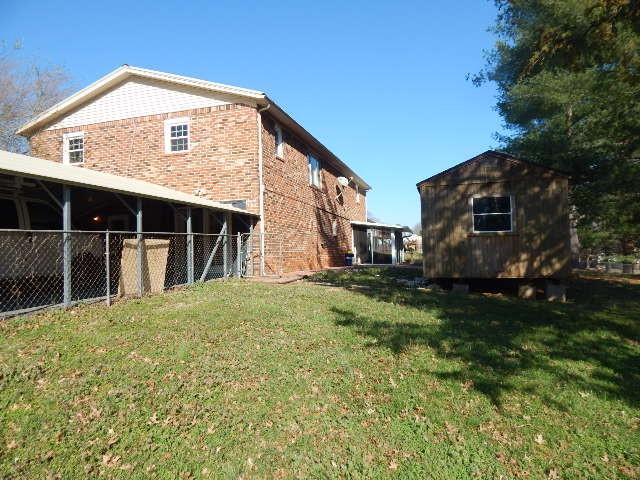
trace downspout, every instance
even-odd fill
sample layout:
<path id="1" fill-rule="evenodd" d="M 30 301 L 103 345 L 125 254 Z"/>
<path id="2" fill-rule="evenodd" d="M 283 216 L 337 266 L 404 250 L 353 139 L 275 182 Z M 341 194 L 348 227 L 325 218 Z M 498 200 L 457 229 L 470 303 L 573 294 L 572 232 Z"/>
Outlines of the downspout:
<path id="1" fill-rule="evenodd" d="M 262 118 L 261 113 L 269 109 L 271 104 L 267 102 L 267 105 L 257 110 L 258 145 L 258 157 L 259 179 L 259 204 L 260 226 L 260 275 L 264 277 L 265 263 L 265 228 L 264 205 L 264 195 L 265 191 L 263 169 L 263 155 L 262 132 Z"/>

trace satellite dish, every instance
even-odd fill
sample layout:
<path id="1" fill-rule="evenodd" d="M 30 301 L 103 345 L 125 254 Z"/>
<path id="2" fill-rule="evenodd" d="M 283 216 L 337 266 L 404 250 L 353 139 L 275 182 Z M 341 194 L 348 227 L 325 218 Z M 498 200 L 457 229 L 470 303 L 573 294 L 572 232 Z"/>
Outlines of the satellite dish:
<path id="1" fill-rule="evenodd" d="M 341 177 L 337 177 L 337 182 L 343 187 L 344 187 L 348 186 L 349 182 L 349 181 L 346 177 L 340 176 Z"/>

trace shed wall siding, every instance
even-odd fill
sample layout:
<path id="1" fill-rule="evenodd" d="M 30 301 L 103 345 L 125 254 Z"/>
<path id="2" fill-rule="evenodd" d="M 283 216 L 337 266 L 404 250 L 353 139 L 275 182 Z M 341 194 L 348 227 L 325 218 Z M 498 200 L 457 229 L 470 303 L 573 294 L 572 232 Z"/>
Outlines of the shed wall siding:
<path id="1" fill-rule="evenodd" d="M 480 176 L 461 178 L 462 172 L 457 172 L 457 181 L 470 179 L 469 183 L 453 184 L 425 184 L 420 187 L 422 208 L 424 266 L 425 276 L 432 278 L 516 278 L 565 277 L 570 271 L 570 254 L 568 204 L 568 183 L 565 178 L 556 176 L 548 177 L 510 173 L 507 180 L 501 182 L 499 172 L 484 167 L 475 171 L 482 171 Z M 512 194 L 515 201 L 515 232 L 500 234 L 473 234 L 470 198 L 475 195 L 493 195 Z"/>
<path id="2" fill-rule="evenodd" d="M 116 120 L 159 114 L 169 112 L 183 111 L 234 103 L 233 97 L 226 95 L 204 91 L 185 86 L 173 85 L 169 88 L 166 83 L 148 79 L 137 79 L 126 81 L 51 124 L 47 129 L 51 130 L 106 122 Z"/>

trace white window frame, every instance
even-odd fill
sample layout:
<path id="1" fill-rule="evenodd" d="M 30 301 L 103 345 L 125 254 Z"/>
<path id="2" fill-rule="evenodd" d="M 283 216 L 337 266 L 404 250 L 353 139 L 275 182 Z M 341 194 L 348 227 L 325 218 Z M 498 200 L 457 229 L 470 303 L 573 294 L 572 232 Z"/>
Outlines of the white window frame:
<path id="1" fill-rule="evenodd" d="M 165 120 L 164 125 L 164 136 L 165 154 L 179 154 L 189 152 L 191 149 L 191 132 L 190 117 L 181 117 L 179 118 L 174 118 Z M 184 150 L 171 151 L 171 127 L 177 125 L 187 125 L 187 148 Z"/>
<path id="2" fill-rule="evenodd" d="M 469 198 L 469 204 L 471 219 L 471 231 L 475 234 L 503 234 L 515 232 L 516 227 L 515 208 L 515 199 L 514 195 L 505 193 L 493 193 L 489 194 L 476 194 Z M 510 210 L 508 213 L 510 216 L 510 230 L 475 230 L 475 223 L 474 219 L 475 215 L 504 215 L 508 212 L 501 213 L 495 212 L 496 213 L 474 214 L 473 209 L 473 203 L 474 199 L 483 198 L 488 197 L 508 197 L 510 200 Z"/>
<path id="3" fill-rule="evenodd" d="M 63 164 L 72 165 L 80 165 L 85 163 L 85 153 L 86 147 L 84 139 L 84 131 L 78 131 L 76 132 L 71 132 L 63 134 Z M 82 162 L 70 162 L 70 158 L 69 141 L 77 138 L 82 138 L 83 142 L 82 155 Z"/>
<path id="4" fill-rule="evenodd" d="M 358 205 L 360 202 L 360 195 L 359 186 L 356 182 L 355 184 L 355 189 L 356 195 L 355 200 Z"/>
<path id="5" fill-rule="evenodd" d="M 274 129 L 275 127 L 275 154 L 277 158 L 284 159 L 284 145 L 283 134 L 282 129 L 280 125 L 276 123 Z"/>
<path id="6" fill-rule="evenodd" d="M 321 188 L 322 184 L 322 174 L 321 176 L 322 169 L 322 165 L 320 159 L 315 156 L 309 153 L 307 156 L 308 163 L 309 179 L 309 184 L 314 187 Z M 316 163 L 318 168 L 314 169 L 312 168 L 312 158 Z"/>

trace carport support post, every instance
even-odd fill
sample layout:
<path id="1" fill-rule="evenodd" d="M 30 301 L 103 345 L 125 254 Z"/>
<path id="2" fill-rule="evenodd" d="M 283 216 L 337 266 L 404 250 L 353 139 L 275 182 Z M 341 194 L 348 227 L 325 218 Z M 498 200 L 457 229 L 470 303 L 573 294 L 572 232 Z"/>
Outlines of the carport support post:
<path id="1" fill-rule="evenodd" d="M 242 242 L 241 233 L 238 232 L 237 237 L 237 247 L 236 268 L 236 277 L 240 277 L 241 275 L 242 261 L 241 254 L 242 256 Z"/>
<path id="2" fill-rule="evenodd" d="M 397 263 L 397 246 L 396 235 L 394 230 L 391 230 L 390 234 L 392 242 L 392 251 L 391 249 L 392 257 L 391 261 L 392 265 L 398 264 Z"/>
<path id="3" fill-rule="evenodd" d="M 373 230 L 369 230 L 370 236 L 369 238 L 370 242 L 370 252 L 371 260 L 370 262 L 373 266 L 374 262 L 374 245 L 373 234 Z"/>
<path id="4" fill-rule="evenodd" d="M 191 207 L 187 207 L 186 229 L 187 231 L 187 283 L 190 284 L 194 283 L 194 247 L 193 243 L 192 222 L 192 211 Z"/>
<path id="5" fill-rule="evenodd" d="M 72 259 L 71 236 L 71 191 L 69 186 L 63 186 L 63 255 L 63 302 L 65 306 L 69 306 L 71 303 L 71 263 Z"/>
<path id="6" fill-rule="evenodd" d="M 231 214 L 227 212 L 224 215 L 224 220 L 223 225 L 226 226 L 225 233 L 226 233 L 223 239 L 223 277 L 227 277 L 230 271 L 229 264 L 229 259 L 231 252 L 231 244 L 230 240 L 232 237 L 232 233 Z"/>
<path id="7" fill-rule="evenodd" d="M 137 239 L 137 275 L 139 297 L 143 297 L 143 234 L 142 236 L 143 224 L 142 199 L 138 197 L 137 200 L 136 221 Z"/>
<path id="8" fill-rule="evenodd" d="M 106 305 L 109 306 L 111 305 L 110 270 L 110 233 L 108 229 L 105 234 L 105 265 L 106 287 Z"/>

